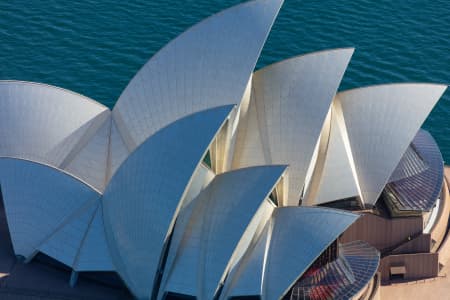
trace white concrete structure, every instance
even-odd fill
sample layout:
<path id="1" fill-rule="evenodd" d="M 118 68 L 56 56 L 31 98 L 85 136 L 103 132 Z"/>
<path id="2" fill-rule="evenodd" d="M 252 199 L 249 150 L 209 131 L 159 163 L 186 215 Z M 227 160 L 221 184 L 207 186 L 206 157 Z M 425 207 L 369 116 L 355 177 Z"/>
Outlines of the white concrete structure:
<path id="1" fill-rule="evenodd" d="M 223 106 L 194 114 L 179 120 L 164 128 L 156 133 L 134 151 L 121 166 L 111 180 L 103 197 L 105 228 L 112 256 L 118 272 L 134 293 L 140 298 L 145 298 L 151 296 L 153 286 L 148 283 L 153 281 L 157 273 L 161 259 L 185 194 L 192 179 L 192 175 L 200 163 L 208 147 L 232 110 L 233 106 Z"/>
<path id="2" fill-rule="evenodd" d="M 97 102 L 66 90 L 40 84 L 12 81 L 0 81 L 0 185 L 14 252 L 29 261 L 40 251 L 76 271 L 112 271 L 117 273 L 135 297 L 142 299 L 168 299 L 177 294 L 205 299 L 239 296 L 256 296 L 269 300 L 282 298 L 311 266 L 357 217 L 352 214 L 336 210 L 298 206 L 312 206 L 354 197 L 363 205 L 374 205 L 389 179 L 399 177 L 393 173 L 424 120 L 446 88 L 442 85 L 420 84 L 403 84 L 372 87 L 336 93 L 354 49 L 329 50 L 292 58 L 253 72 L 260 52 L 283 0 L 256 0 L 236 6 L 209 18 L 185 32 L 156 54 L 135 76 L 123 92 L 112 111 Z M 416 159 L 417 155 L 411 153 L 406 156 Z"/>
<path id="3" fill-rule="evenodd" d="M 284 0 L 258 0 L 241 4 L 226 10 L 197 24 L 175 39 L 157 53 L 136 75 L 123 92 L 113 110 L 114 119 L 119 133 L 130 153 L 147 138 L 158 130 L 172 122 L 188 114 L 221 105 L 239 104 L 274 20 Z M 115 160 L 122 161 L 125 157 L 113 156 Z"/>
<path id="4" fill-rule="evenodd" d="M 160 291 L 161 297 L 167 292 L 196 296 L 202 299 L 214 299 L 233 261 L 241 257 L 246 250 L 259 225 L 266 220 L 260 218 L 271 212 L 275 204 L 264 206 L 264 202 L 270 201 L 268 197 L 283 173 L 285 166 L 261 166 L 236 170 L 218 175 L 200 194 L 192 204 L 192 208 L 187 209 L 179 215 L 177 222 L 181 222 L 185 226 L 178 226 L 174 231 L 166 267 L 165 277 Z M 186 276 L 186 270 L 189 270 L 190 276 Z"/>
<path id="5" fill-rule="evenodd" d="M 446 89 L 445 85 L 417 84 L 396 84 L 357 89 L 338 94 L 336 100 L 345 123 L 346 132 L 353 158 L 362 200 L 367 204 L 374 204 L 412 140 L 429 113 Z"/>
<path id="6" fill-rule="evenodd" d="M 354 214 L 336 210 L 320 208 L 302 207 L 284 207 L 276 209 L 262 234 L 254 240 L 252 248 L 231 273 L 224 287 L 221 299 L 229 299 L 229 297 L 250 296 L 260 296 L 262 300 L 278 299 L 286 294 L 292 286 L 322 252 L 349 226 L 360 216 Z"/>
<path id="7" fill-rule="evenodd" d="M 255 72 L 252 81 L 252 92 L 249 106 L 247 112 L 241 116 L 233 164 L 233 168 L 263 164 L 290 164 L 289 205 L 298 205 L 305 180 L 322 127 L 334 96 L 353 52 L 353 49 L 342 49 L 315 53 L 290 59 L 267 67 Z"/>

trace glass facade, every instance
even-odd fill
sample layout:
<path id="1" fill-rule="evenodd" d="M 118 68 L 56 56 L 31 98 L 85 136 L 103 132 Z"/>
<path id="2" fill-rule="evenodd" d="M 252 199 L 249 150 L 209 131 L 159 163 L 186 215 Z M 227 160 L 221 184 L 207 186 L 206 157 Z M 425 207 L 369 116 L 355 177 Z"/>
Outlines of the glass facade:
<path id="1" fill-rule="evenodd" d="M 383 199 L 393 214 L 409 211 L 428 211 L 432 209 L 438 199 L 443 183 L 443 174 L 444 166 L 443 159 L 438 146 L 431 135 L 426 130 L 420 130 L 417 134 L 391 177 L 382 194 Z"/>
<path id="2" fill-rule="evenodd" d="M 284 298 L 284 300 L 314 300 L 349 299 L 357 293 L 367 285 L 374 275 L 378 267 L 380 258 L 378 251 L 365 242 L 361 241 L 356 241 L 344 244 L 333 243 L 311 266 L 302 276 Z"/>

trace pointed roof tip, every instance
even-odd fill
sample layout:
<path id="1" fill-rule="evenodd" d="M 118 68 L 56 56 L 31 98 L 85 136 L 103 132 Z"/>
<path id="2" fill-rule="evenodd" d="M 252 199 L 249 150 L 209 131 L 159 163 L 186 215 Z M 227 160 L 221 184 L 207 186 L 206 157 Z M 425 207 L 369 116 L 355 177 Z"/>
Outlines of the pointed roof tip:
<path id="1" fill-rule="evenodd" d="M 280 67 L 280 68 L 288 64 L 315 56 L 335 54 L 334 55 L 344 61 L 346 69 L 350 62 L 355 50 L 352 46 L 347 48 L 343 48 L 325 49 L 307 53 L 297 55 L 272 63 L 261 68 L 255 71 L 256 75 L 267 71 L 273 68 Z"/>
<path id="2" fill-rule="evenodd" d="M 211 15 L 201 20 L 197 23 L 188 28 L 166 44 L 159 50 L 138 70 L 122 92 L 116 102 L 112 108 L 114 110 L 131 83 L 137 76 L 148 64 L 152 60 L 168 48 L 172 44 L 176 41 L 181 37 L 184 37 L 194 32 L 199 28 L 207 24 L 213 20 L 218 19 L 224 15 L 229 14 L 233 14 L 235 10 L 240 10 L 244 7 L 249 6 L 253 7 L 258 6 L 263 6 L 264 8 L 271 7 L 273 8 L 272 12 L 273 16 L 271 20 L 268 24 L 267 32 L 261 46 L 260 53 L 265 43 L 273 25 L 280 11 L 283 4 L 284 4 L 284 0 L 250 0 L 252 1 L 243 2 L 230 7 L 226 8 Z M 267 9 L 264 9 L 264 13 L 268 11 Z"/>
<path id="3" fill-rule="evenodd" d="M 320 255 L 325 250 L 352 224 L 356 221 L 359 216 L 355 214 L 333 209 L 318 207 L 292 207 L 288 208 L 276 208 L 273 215 L 273 225 L 270 239 L 269 252 L 265 268 L 266 272 L 264 279 L 264 292 L 268 299 L 274 299 L 286 294 L 292 286 Z M 296 239 L 289 238 L 296 235 Z M 278 278 L 284 278 L 281 280 L 275 280 Z"/>
<path id="4" fill-rule="evenodd" d="M 407 148 L 421 126 L 446 89 L 447 85 L 424 83 L 398 83 L 394 84 L 382 84 L 354 89 L 338 93 L 337 98 L 342 107 L 342 112 L 348 136 L 349 144 L 353 157 L 357 182 L 361 192 L 360 196 L 365 204 L 374 205 Z M 377 147 L 383 139 L 390 139 L 390 144 L 383 147 Z M 385 110 L 389 110 L 389 114 L 384 114 Z M 370 110 L 366 109 L 370 105 Z"/>
<path id="5" fill-rule="evenodd" d="M 279 0 L 254 0 L 256 1 L 242 3 L 219 12 L 203 20 L 189 28 L 169 42 L 147 61 L 129 82 L 119 97 L 113 108 L 114 115 L 121 119 L 122 127 L 133 141 L 133 147 L 140 144 L 147 138 L 166 125 L 187 114 L 207 108 L 225 104 L 239 104 L 248 83 L 249 78 L 253 72 L 271 28 L 283 2 Z M 202 62 L 201 68 L 193 68 L 188 62 L 198 60 L 200 57 Z M 169 79 L 166 84 L 161 84 L 161 72 Z M 215 69 L 214 76 L 210 76 L 209 69 Z M 178 80 L 183 80 L 185 85 L 177 85 Z M 172 109 L 177 106 L 176 110 Z"/>
<path id="6" fill-rule="evenodd" d="M 354 54 L 356 50 L 356 48 L 354 47 L 345 47 L 341 48 L 337 48 L 334 50 L 339 51 L 339 50 L 341 51 L 345 51 L 349 53 L 350 57 L 351 58 Z"/>

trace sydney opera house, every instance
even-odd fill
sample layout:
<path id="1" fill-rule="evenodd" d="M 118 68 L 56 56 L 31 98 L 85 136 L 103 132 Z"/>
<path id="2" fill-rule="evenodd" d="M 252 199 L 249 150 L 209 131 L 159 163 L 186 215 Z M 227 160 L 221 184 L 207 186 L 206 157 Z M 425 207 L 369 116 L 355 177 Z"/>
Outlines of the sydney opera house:
<path id="1" fill-rule="evenodd" d="M 254 71 L 259 56 L 283 0 L 256 0 L 227 9 L 194 26 L 172 41 L 149 60 L 128 84 L 112 110 L 93 100 L 66 90 L 42 84 L 14 81 L 0 81 L 0 183 L 7 233 L 1 237 L 10 240 L 18 268 L 31 268 L 36 261 L 61 270 L 72 296 L 84 289 L 80 281 L 114 281 L 115 289 L 126 292 L 115 298 L 109 294 L 103 299 L 123 299 L 129 297 L 146 299 L 373 299 L 378 285 L 383 281 L 432 277 L 439 271 L 439 248 L 448 226 L 440 221 L 448 216 L 447 193 L 442 156 L 433 138 L 420 127 L 447 87 L 435 84 L 396 84 L 373 86 L 337 92 L 354 49 L 336 49 L 294 57 Z"/>

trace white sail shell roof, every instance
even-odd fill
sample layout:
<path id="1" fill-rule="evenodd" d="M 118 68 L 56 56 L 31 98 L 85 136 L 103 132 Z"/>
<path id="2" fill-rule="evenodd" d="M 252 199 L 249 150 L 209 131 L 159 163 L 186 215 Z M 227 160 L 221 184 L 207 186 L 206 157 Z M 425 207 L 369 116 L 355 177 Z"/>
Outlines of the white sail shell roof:
<path id="1" fill-rule="evenodd" d="M 283 1 L 279 0 L 256 0 L 241 4 L 210 17 L 182 34 L 157 53 L 135 76 L 121 95 L 113 111 L 86 97 L 48 85 L 14 81 L 0 81 L 0 184 L 14 252 L 30 260 L 39 250 L 77 271 L 116 271 L 136 297 L 145 299 L 171 291 L 203 298 L 257 295 L 270 300 L 282 297 L 309 266 L 358 216 L 349 213 L 326 209 L 294 207 L 277 208 L 265 198 L 278 180 L 275 191 L 280 206 L 297 206 L 302 193 L 302 204 L 315 205 L 358 195 L 366 205 L 374 205 L 393 172 L 419 128 L 446 87 L 442 85 L 420 84 L 402 84 L 368 87 L 335 94 L 354 49 L 341 49 L 318 52 L 286 60 L 252 73 L 266 38 Z M 213 160 L 211 168 L 201 162 L 208 150 Z M 285 168 L 275 165 L 289 165 L 287 172 L 279 179 Z"/>
<path id="2" fill-rule="evenodd" d="M 66 222 L 68 218 L 90 202 L 99 200 L 100 196 L 94 189 L 70 175 L 47 165 L 19 159 L 7 158 L 0 158 L 0 175 L 1 189 L 13 247 L 16 254 L 29 258 L 37 252 L 39 246 L 48 239 Z M 75 239 L 75 232 L 74 234 L 71 238 Z"/>
<path id="3" fill-rule="evenodd" d="M 252 92 L 248 112 L 243 117 L 236 144 L 233 164 L 233 168 L 263 164 L 290 164 L 289 181 L 289 205 L 298 205 L 301 192 L 303 188 L 307 171 L 325 119 L 340 82 L 353 53 L 353 49 L 339 49 L 314 53 L 289 59 L 272 65 L 255 72 L 252 82 Z"/>
<path id="4" fill-rule="evenodd" d="M 232 104 L 239 104 L 274 20 L 283 2 L 282 0 L 256 0 L 235 6 L 210 17 L 189 29 L 160 50 L 134 77 L 121 95 L 113 110 L 113 115 L 120 132 L 130 152 L 151 135 L 175 120 L 192 113 L 217 106 Z"/>
<path id="5" fill-rule="evenodd" d="M 446 89 L 445 85 L 423 84 L 394 84 L 390 85 L 383 85 L 357 89 L 339 93 L 336 98 L 337 104 L 341 109 L 353 158 L 362 199 L 366 204 L 374 205 L 398 163 L 429 113 Z"/>
<path id="6" fill-rule="evenodd" d="M 278 299 L 287 293 L 292 286 L 323 251 L 343 232 L 356 221 L 359 215 L 333 209 L 306 207 L 282 207 L 275 210 L 267 229 L 263 233 L 255 246 L 240 264 L 242 264 L 228 278 L 224 288 L 224 293 L 221 299 L 227 299 L 227 297 L 250 296 L 260 296 L 264 300 Z M 253 294 L 259 290 L 261 294 Z M 246 268 L 250 268 L 252 272 L 247 271 Z"/>
<path id="7" fill-rule="evenodd" d="M 65 165 L 77 157 L 78 152 L 90 139 L 108 116 L 110 110 L 101 104 L 81 95 L 59 88 L 43 84 L 15 81 L 0 81 L 0 157 L 12 157 L 30 160 L 53 166 L 60 169 L 65 169 Z M 68 172 L 101 189 L 101 185 L 88 179 L 92 175 L 75 169 Z M 90 155 L 99 158 L 104 153 L 91 151 Z M 104 174 L 106 165 L 99 171 Z M 105 143 L 104 150 L 108 149 Z"/>
<path id="8" fill-rule="evenodd" d="M 317 189 L 317 193 L 312 197 L 315 199 L 310 199 L 313 204 L 321 204 L 337 200 L 358 196 L 360 192 L 359 191 L 354 170 L 353 162 L 346 132 L 340 112 L 335 110 L 333 105 L 330 128 L 329 138 L 326 144 L 326 153 L 324 158 L 323 169 L 319 174 L 315 175 L 320 178 Z"/>
<path id="9" fill-rule="evenodd" d="M 229 105 L 207 110 L 190 115 L 175 122 L 157 132 L 129 156 L 110 181 L 103 198 L 105 224 L 109 247 L 117 270 L 133 293 L 138 297 L 143 298 L 150 297 L 159 263 L 165 247 L 166 239 L 170 233 L 186 189 L 190 182 L 192 176 L 204 155 L 210 144 L 234 107 Z"/>
<path id="10" fill-rule="evenodd" d="M 168 292 L 190 295 L 195 295 L 201 299 L 213 299 L 220 285 L 222 279 L 226 274 L 231 263 L 234 253 L 239 252 L 238 244 L 247 234 L 249 242 L 253 236 L 260 220 L 254 220 L 255 226 L 249 226 L 254 218 L 260 215 L 256 212 L 261 208 L 266 209 L 262 205 L 285 170 L 286 166 L 260 166 L 231 171 L 217 176 L 200 194 L 193 204 L 195 206 L 186 214 L 181 213 L 177 221 L 166 266 L 167 282 L 163 282 L 163 289 Z M 241 246 L 245 250 L 248 246 L 248 242 L 244 242 Z M 179 234 L 183 237 L 176 244 L 176 238 Z M 190 276 L 186 276 L 186 270 L 189 270 Z"/>

